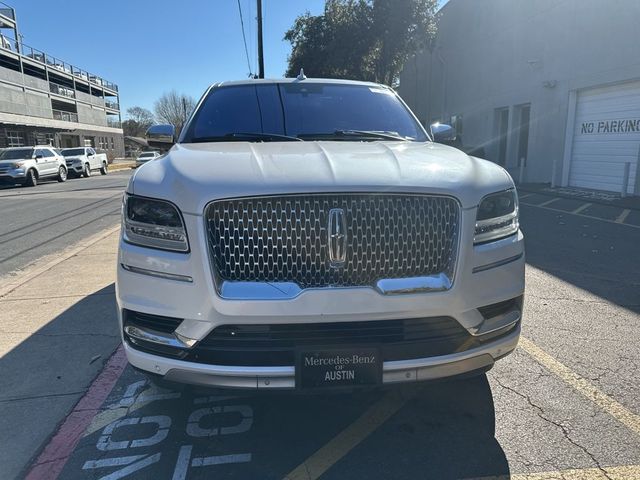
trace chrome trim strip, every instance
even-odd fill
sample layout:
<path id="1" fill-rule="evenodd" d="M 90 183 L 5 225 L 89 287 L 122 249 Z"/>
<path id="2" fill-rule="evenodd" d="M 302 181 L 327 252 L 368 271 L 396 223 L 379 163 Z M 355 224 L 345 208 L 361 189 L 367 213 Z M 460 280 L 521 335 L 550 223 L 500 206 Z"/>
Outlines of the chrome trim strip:
<path id="1" fill-rule="evenodd" d="M 481 272 L 502 266 L 518 260 L 523 257 L 523 253 L 488 264 L 472 268 L 472 273 L 477 273 Z"/>
<path id="2" fill-rule="evenodd" d="M 193 277 L 157 271 L 128 265 L 121 263 L 121 267 L 125 270 L 130 272 L 161 278 L 171 280 L 184 282 L 191 283 L 193 282 Z"/>
<path id="3" fill-rule="evenodd" d="M 470 333 L 474 336 L 479 337 L 487 335 L 494 335 L 500 331 L 507 331 L 521 320 L 521 314 L 520 310 L 514 310 L 505 314 L 497 316 L 482 322 L 478 327 L 471 329 Z"/>
<path id="4" fill-rule="evenodd" d="M 128 325 L 124 327 L 124 332 L 131 337 L 139 340 L 163 345 L 178 348 L 189 348 L 195 345 L 196 341 L 182 336 L 178 337 L 173 334 L 167 334 L 160 332 L 144 329 L 136 326 Z"/>
<path id="5" fill-rule="evenodd" d="M 220 281 L 219 295 L 224 299 L 235 300 L 289 300 L 295 298 L 304 292 L 317 290 L 326 291 L 332 287 L 326 287 L 300 288 L 295 282 L 254 282 L 232 281 Z M 420 293 L 445 291 L 451 288 L 452 282 L 446 274 L 441 274 L 429 276 L 378 280 L 374 286 L 333 287 L 333 289 L 373 289 L 383 295 L 415 294 Z"/>
<path id="6" fill-rule="evenodd" d="M 441 273 L 436 275 L 418 277 L 383 279 L 379 280 L 376 284 L 376 289 L 384 295 L 407 294 L 450 290 L 452 283 L 446 274 Z"/>

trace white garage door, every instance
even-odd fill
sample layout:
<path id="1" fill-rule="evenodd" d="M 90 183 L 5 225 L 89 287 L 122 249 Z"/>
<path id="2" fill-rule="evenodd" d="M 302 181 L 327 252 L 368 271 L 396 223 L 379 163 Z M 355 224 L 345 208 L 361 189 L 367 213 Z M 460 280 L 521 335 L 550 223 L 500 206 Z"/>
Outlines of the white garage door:
<path id="1" fill-rule="evenodd" d="M 575 126 L 569 180 L 571 186 L 621 192 L 625 162 L 631 163 L 627 192 L 632 193 L 634 189 L 640 144 L 640 81 L 611 86 L 588 89 L 578 93 L 576 111 Z"/>

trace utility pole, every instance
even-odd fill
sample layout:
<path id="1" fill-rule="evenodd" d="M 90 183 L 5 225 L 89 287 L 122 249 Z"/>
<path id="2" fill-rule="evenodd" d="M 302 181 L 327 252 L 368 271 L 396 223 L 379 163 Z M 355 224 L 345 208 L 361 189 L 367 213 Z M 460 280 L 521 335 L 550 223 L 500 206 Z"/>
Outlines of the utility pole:
<path id="1" fill-rule="evenodd" d="M 264 78 L 264 69 L 263 46 L 262 18 L 262 0 L 257 0 L 257 25 L 258 47 L 258 78 Z"/>

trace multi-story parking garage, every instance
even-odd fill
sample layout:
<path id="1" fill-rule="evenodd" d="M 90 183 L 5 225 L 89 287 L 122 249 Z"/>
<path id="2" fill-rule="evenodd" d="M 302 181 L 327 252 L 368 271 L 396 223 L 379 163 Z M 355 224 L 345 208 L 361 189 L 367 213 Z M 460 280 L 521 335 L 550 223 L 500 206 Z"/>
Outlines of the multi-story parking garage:
<path id="1" fill-rule="evenodd" d="M 454 124 L 466 147 L 481 147 L 486 157 L 503 165 L 517 178 L 521 175 L 524 181 L 619 192 L 623 190 L 640 196 L 640 65 L 637 49 L 640 39 L 640 3 L 636 0 L 554 0 L 524 1 L 502 0 L 450 0 L 441 10 L 439 29 L 434 47 L 408 60 L 400 79 L 400 93 L 424 123 L 439 121 Z"/>
<path id="2" fill-rule="evenodd" d="M 20 41 L 15 10 L 0 1 L 0 148 L 26 145 L 47 144 L 62 148 L 81 146 L 90 146 L 106 152 L 111 159 L 124 154 L 123 132 L 121 128 L 118 87 L 113 83 L 25 44 Z"/>

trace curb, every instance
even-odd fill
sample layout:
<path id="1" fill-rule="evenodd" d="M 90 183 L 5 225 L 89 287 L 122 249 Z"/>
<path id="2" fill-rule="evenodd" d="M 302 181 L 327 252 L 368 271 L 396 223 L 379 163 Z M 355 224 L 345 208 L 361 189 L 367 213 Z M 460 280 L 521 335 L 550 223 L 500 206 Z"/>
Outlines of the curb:
<path id="1" fill-rule="evenodd" d="M 132 163 L 130 164 L 116 164 L 118 165 L 110 164 L 109 167 L 109 171 L 112 172 L 121 170 L 134 169 L 136 164 Z"/>
<path id="2" fill-rule="evenodd" d="M 121 226 L 119 224 L 115 226 L 102 231 L 90 237 L 81 240 L 73 246 L 60 254 L 56 254 L 54 260 L 49 260 L 45 257 L 42 261 L 35 264 L 13 277 L 9 276 L 0 278 L 0 299 L 21 286 L 49 270 L 59 264 L 65 261 L 120 230 Z"/>

